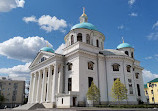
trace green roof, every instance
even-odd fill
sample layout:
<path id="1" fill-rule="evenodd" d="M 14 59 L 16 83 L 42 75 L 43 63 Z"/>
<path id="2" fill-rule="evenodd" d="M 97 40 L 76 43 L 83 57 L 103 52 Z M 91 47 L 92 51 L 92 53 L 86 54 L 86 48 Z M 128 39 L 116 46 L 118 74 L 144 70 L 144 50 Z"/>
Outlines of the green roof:
<path id="1" fill-rule="evenodd" d="M 148 88 L 146 83 L 144 86 L 144 88 Z"/>
<path id="2" fill-rule="evenodd" d="M 158 82 L 158 78 L 156 78 L 152 80 L 147 83 Z"/>

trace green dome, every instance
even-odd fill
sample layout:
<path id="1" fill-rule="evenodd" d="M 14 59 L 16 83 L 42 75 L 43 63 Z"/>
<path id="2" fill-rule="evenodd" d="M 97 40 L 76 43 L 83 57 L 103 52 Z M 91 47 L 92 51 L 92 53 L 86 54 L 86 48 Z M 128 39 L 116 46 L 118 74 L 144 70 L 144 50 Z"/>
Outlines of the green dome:
<path id="1" fill-rule="evenodd" d="M 40 49 L 40 51 L 44 51 L 54 53 L 54 50 L 52 48 L 48 47 L 42 47 L 44 48 Z"/>
<path id="2" fill-rule="evenodd" d="M 132 48 L 132 46 L 130 44 L 126 43 L 122 43 L 118 45 L 117 48 L 117 49 L 126 48 Z"/>
<path id="3" fill-rule="evenodd" d="M 82 22 L 84 23 L 80 23 L 75 25 L 71 28 L 71 30 L 79 28 L 83 28 L 92 30 L 96 30 L 97 32 L 97 29 L 93 24 L 85 22 Z"/>

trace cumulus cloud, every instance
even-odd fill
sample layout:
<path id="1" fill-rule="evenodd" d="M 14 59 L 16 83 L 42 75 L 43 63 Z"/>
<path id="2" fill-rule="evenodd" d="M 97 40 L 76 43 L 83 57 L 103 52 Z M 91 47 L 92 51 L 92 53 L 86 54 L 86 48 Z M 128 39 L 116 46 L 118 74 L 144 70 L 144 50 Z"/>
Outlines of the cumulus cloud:
<path id="1" fill-rule="evenodd" d="M 3 42 L 4 43 L 0 43 L 0 55 L 7 56 L 9 58 L 19 60 L 25 62 L 29 62 L 33 60 L 33 59 L 36 55 L 39 50 L 43 47 L 45 47 L 47 42 L 48 42 L 48 46 L 52 47 L 52 45 L 42 37 L 37 37 L 39 36 L 33 37 L 24 38 L 19 36 L 20 37 L 14 37 L 8 40 Z"/>
<path id="2" fill-rule="evenodd" d="M 144 83 L 146 83 L 156 78 L 158 78 L 158 74 L 153 74 L 152 72 L 145 69 L 141 72 L 143 73 L 143 77 Z"/>
<path id="3" fill-rule="evenodd" d="M 120 30 L 124 29 L 124 25 L 119 25 L 121 26 L 118 26 L 119 31 Z"/>
<path id="4" fill-rule="evenodd" d="M 38 24 L 39 25 L 41 29 L 45 30 L 47 32 L 55 31 L 58 30 L 62 32 L 65 32 L 65 29 L 63 29 L 67 27 L 67 24 L 65 20 L 61 19 L 59 19 L 55 16 L 51 17 L 50 15 L 44 15 L 42 16 L 38 19 L 37 20 L 35 16 L 28 17 L 24 17 L 23 19 L 26 23 L 30 22 L 34 22 Z"/>
<path id="5" fill-rule="evenodd" d="M 128 15 L 132 17 L 137 17 L 138 15 L 139 14 L 133 12 Z"/>
<path id="6" fill-rule="evenodd" d="M 131 6 L 137 1 L 135 0 L 128 0 L 128 4 Z"/>
<path id="7" fill-rule="evenodd" d="M 153 32 L 151 33 L 147 36 L 148 40 L 158 40 L 158 32 Z"/>
<path id="8" fill-rule="evenodd" d="M 152 29 L 156 28 L 157 26 L 158 28 L 158 20 L 155 24 L 154 22 Z"/>
<path id="9" fill-rule="evenodd" d="M 56 50 L 55 53 L 62 54 L 63 54 L 63 49 L 64 49 L 66 45 L 62 43 Z"/>
<path id="10" fill-rule="evenodd" d="M 0 74 L 5 74 L 9 76 L 9 78 L 12 78 L 14 80 L 26 80 L 24 81 L 28 80 L 29 80 L 30 75 L 29 77 L 30 70 L 28 68 L 30 64 L 31 63 L 27 63 L 24 65 L 18 65 L 11 68 L 0 68 Z"/>
<path id="11" fill-rule="evenodd" d="M 24 21 L 27 23 L 30 22 L 37 22 L 36 17 L 34 16 L 30 16 L 32 17 L 24 17 L 23 20 Z"/>
<path id="12" fill-rule="evenodd" d="M 0 0 L 0 12 L 7 12 L 15 8 L 21 7 L 22 9 L 24 7 L 25 1 L 23 0 Z"/>

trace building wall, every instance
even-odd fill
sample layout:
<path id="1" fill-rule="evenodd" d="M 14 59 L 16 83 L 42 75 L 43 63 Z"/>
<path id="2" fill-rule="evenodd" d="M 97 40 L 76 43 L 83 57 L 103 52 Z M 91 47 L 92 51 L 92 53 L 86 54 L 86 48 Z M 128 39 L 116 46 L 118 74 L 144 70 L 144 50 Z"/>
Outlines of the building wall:
<path id="1" fill-rule="evenodd" d="M 8 80 L 0 80 L 0 94 L 5 96 L 4 97 L 6 100 L 2 103 L 5 105 L 11 106 L 11 104 L 12 104 L 16 105 L 14 104 L 20 105 L 18 104 L 23 104 L 24 100 L 25 88 L 25 83 L 24 81 Z"/>

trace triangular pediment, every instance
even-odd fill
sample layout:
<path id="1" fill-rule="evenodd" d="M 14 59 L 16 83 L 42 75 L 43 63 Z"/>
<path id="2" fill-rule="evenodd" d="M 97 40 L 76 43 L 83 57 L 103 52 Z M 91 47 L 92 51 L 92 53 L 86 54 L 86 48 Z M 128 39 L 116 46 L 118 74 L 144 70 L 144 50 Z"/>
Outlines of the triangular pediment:
<path id="1" fill-rule="evenodd" d="M 55 54 L 50 52 L 40 51 L 35 58 L 29 67 L 30 68 L 46 60 L 55 55 Z"/>

